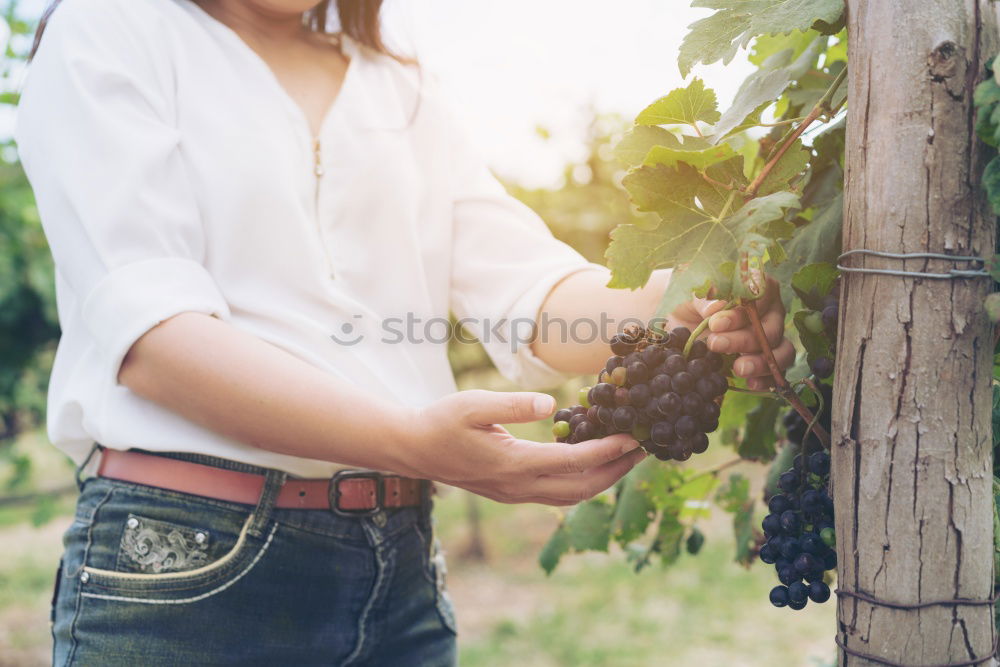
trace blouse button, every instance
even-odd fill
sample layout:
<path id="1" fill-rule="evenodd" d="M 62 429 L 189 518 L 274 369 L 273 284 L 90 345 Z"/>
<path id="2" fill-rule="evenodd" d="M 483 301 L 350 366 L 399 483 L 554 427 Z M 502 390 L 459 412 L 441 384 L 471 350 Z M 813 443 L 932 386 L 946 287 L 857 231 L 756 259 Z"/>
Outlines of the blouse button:
<path id="1" fill-rule="evenodd" d="M 133 517 L 128 519 L 127 524 L 126 524 L 128 528 L 133 529 L 137 528 L 139 524 L 139 520 Z"/>
<path id="2" fill-rule="evenodd" d="M 207 537 L 205 533 L 201 532 L 197 532 L 194 537 L 194 539 L 197 544 L 202 544 L 206 541 Z"/>

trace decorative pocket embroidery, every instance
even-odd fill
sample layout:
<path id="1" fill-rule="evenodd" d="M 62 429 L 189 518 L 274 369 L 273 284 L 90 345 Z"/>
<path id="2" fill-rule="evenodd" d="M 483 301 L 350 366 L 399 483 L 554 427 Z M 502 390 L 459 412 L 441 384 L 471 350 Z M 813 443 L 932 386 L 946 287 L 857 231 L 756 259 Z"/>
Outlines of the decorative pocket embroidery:
<path id="1" fill-rule="evenodd" d="M 207 551 L 211 537 L 207 531 L 129 514 L 119 548 L 117 570 L 153 574 L 191 570 L 208 564 L 209 560 Z"/>

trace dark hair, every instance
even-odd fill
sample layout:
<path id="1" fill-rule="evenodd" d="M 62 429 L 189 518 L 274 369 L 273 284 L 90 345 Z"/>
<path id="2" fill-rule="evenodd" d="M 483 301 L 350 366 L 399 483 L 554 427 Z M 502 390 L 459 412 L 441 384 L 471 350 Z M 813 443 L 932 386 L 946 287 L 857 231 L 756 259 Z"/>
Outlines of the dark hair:
<path id="1" fill-rule="evenodd" d="M 306 12 L 304 16 L 307 25 L 313 30 L 326 33 L 327 29 L 330 6 L 335 3 L 341 32 L 376 52 L 390 56 L 402 62 L 412 62 L 395 53 L 386 46 L 381 36 L 380 10 L 384 0 L 322 0 L 316 7 Z M 29 62 L 37 50 L 49 17 L 62 0 L 52 0 L 40 19 L 28 58 Z"/>

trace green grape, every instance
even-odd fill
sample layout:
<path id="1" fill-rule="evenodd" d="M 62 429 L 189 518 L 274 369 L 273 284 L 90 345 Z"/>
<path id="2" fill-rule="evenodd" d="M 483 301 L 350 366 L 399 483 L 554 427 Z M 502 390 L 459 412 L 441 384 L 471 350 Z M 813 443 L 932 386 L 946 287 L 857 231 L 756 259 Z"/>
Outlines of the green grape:
<path id="1" fill-rule="evenodd" d="M 627 376 L 627 371 L 625 367 L 618 367 L 613 370 L 611 374 L 611 382 L 616 385 L 621 386 L 625 385 Z"/>
<path id="2" fill-rule="evenodd" d="M 565 421 L 560 421 L 553 424 L 552 431 L 553 435 L 558 438 L 567 437 L 570 433 L 570 424 Z"/>
<path id="3" fill-rule="evenodd" d="M 820 530 L 820 536 L 822 540 L 827 546 L 832 548 L 836 545 L 836 541 L 835 532 L 833 528 L 827 527 Z"/>
<path id="4" fill-rule="evenodd" d="M 579 404 L 587 408 L 591 407 L 589 399 L 589 393 L 592 387 L 584 387 L 579 390 L 578 398 Z"/>
<path id="5" fill-rule="evenodd" d="M 816 311 L 811 311 L 803 318 L 803 323 L 805 327 L 810 333 L 817 334 L 823 333 L 825 329 L 822 314 Z"/>
<path id="6" fill-rule="evenodd" d="M 641 442 L 650 439 L 650 427 L 647 425 L 637 423 L 632 429 L 631 434 L 637 441 Z"/>

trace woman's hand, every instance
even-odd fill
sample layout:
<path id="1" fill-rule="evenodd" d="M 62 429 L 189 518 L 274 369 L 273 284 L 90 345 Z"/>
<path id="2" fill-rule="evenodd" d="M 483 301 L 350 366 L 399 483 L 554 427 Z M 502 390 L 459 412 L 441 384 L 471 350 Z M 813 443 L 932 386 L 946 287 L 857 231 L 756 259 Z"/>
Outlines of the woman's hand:
<path id="1" fill-rule="evenodd" d="M 733 371 L 736 375 L 746 378 L 749 389 L 762 390 L 773 385 L 773 379 L 759 344 L 743 308 L 724 309 L 725 301 L 703 299 L 694 299 L 680 307 L 673 313 L 671 318 L 692 329 L 710 315 L 707 342 L 709 349 L 721 353 L 731 354 L 738 353 L 742 356 L 734 364 Z M 792 365 L 795 359 L 795 350 L 791 342 L 784 337 L 785 310 L 780 298 L 779 285 L 772 279 L 768 279 L 765 293 L 756 303 L 764 330 L 776 361 L 782 370 Z"/>
<path id="2" fill-rule="evenodd" d="M 503 428 L 499 423 L 525 423 L 549 417 L 555 411 L 555 400 L 549 395 L 527 392 L 496 392 L 473 390 L 452 394 L 416 411 L 409 421 L 407 442 L 401 442 L 400 463 L 393 471 L 403 474 L 427 478 L 463 488 L 496 501 L 508 503 L 533 502 L 554 505 L 571 505 L 590 498 L 610 487 L 646 455 L 630 435 L 619 435 L 574 444 L 533 442 L 516 438 Z"/>

